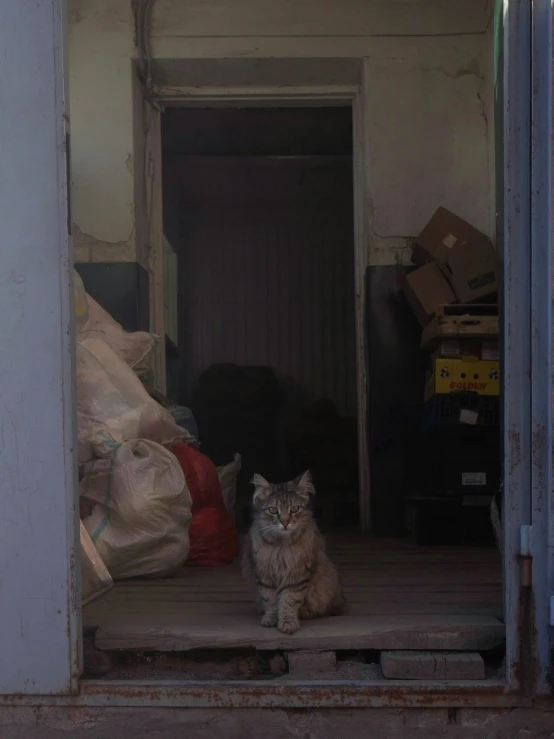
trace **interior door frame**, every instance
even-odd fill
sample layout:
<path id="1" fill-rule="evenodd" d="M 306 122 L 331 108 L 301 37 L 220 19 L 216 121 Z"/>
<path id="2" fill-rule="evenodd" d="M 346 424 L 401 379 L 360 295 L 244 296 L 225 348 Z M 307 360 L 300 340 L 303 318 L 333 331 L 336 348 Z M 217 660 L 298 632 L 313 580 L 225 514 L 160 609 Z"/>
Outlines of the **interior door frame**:
<path id="1" fill-rule="evenodd" d="M 349 105 L 352 109 L 353 134 L 354 224 L 354 264 L 357 407 L 360 527 L 366 532 L 372 527 L 370 465 L 368 438 L 368 359 L 365 314 L 365 284 L 371 245 L 371 231 L 369 221 L 369 209 L 363 205 L 368 202 L 369 190 L 369 157 L 367 144 L 369 136 L 365 99 L 366 81 L 362 66 L 360 84 L 336 86 L 240 88 L 190 88 L 162 87 L 156 88 L 155 101 L 161 107 L 223 107 L 263 107 L 267 106 L 292 107 Z"/>
<path id="2" fill-rule="evenodd" d="M 166 389 L 166 337 L 164 291 L 164 248 L 162 182 L 161 119 L 160 108 L 151 100 L 138 63 L 134 60 L 132 67 L 133 128 L 135 225 L 137 260 L 148 273 L 148 306 L 150 331 L 159 339 L 155 350 L 152 370 L 155 389 L 165 395 Z"/>

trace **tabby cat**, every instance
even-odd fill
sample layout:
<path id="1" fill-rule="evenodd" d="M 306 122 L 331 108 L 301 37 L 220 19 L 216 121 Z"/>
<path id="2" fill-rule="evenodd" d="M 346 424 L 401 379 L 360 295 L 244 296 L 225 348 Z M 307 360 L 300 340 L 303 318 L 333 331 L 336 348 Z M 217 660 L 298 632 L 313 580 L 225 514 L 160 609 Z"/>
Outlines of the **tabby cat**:
<path id="1" fill-rule="evenodd" d="M 243 554 L 243 573 L 257 584 L 262 626 L 276 627 L 285 634 L 292 634 L 299 629 L 299 620 L 339 614 L 343 610 L 344 602 L 338 573 L 326 554 L 324 539 L 315 522 L 310 506 L 310 499 L 315 492 L 310 473 L 306 473 L 296 480 L 280 484 L 271 484 L 258 474 L 251 480 L 255 488 L 253 499 L 253 522 L 245 543 Z"/>

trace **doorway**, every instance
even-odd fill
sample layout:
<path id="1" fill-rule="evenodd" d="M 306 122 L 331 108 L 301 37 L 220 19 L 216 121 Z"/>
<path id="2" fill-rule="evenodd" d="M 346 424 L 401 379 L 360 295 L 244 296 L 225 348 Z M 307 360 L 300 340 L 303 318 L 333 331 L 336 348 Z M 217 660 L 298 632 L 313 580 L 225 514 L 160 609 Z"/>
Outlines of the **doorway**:
<path id="1" fill-rule="evenodd" d="M 237 452 L 243 457 L 238 494 L 238 511 L 245 511 L 251 494 L 249 482 L 255 472 L 275 482 L 289 480 L 311 467 L 318 492 L 318 512 L 323 519 L 348 525 L 359 525 L 358 488 L 352 137 L 352 108 L 348 107 L 199 108 L 173 109 L 165 113 L 162 129 L 164 185 L 164 232 L 178 263 L 177 337 L 179 357 L 170 370 L 169 392 L 178 403 L 193 409 L 203 450 L 218 466 L 229 464 Z"/>
<path id="2" fill-rule="evenodd" d="M 499 555 L 493 548 L 455 546 L 444 549 L 421 547 L 406 539 L 379 540 L 335 526 L 335 532 L 326 531 L 330 555 L 342 573 L 345 593 L 352 610 L 344 617 L 306 624 L 292 638 L 263 628 L 258 624 L 251 592 L 239 573 L 238 561 L 221 568 L 185 566 L 174 579 L 158 583 L 142 581 L 119 582 L 103 602 L 86 607 L 87 623 L 97 625 L 96 644 L 100 649 L 196 651 L 211 648 L 236 651 L 247 643 L 258 652 L 303 649 L 365 650 L 368 663 L 374 666 L 375 650 L 425 648 L 450 651 L 480 649 L 495 656 L 506 635 L 502 620 L 502 588 Z M 185 127 L 184 117 L 198 108 L 189 108 L 181 111 L 167 110 L 166 122 L 172 119 L 184 147 L 179 153 L 190 166 L 184 174 L 172 174 L 166 147 L 164 161 L 164 225 L 170 250 L 178 257 L 193 243 L 195 218 L 208 234 L 225 208 L 223 193 L 232 199 L 225 224 L 233 224 L 237 209 L 252 208 L 252 198 L 266 203 L 275 193 L 291 194 L 275 173 L 269 184 L 254 177 L 254 187 L 235 162 L 235 170 L 229 163 L 242 157 L 250 160 L 250 171 L 259 173 L 252 163 L 263 157 L 263 150 L 247 148 L 261 131 L 277 138 L 279 127 L 258 125 L 245 137 L 246 123 L 235 126 L 234 149 L 194 148 L 211 137 L 221 148 L 221 115 L 238 116 L 241 110 L 218 108 L 200 110 L 196 126 Z M 221 254 L 209 260 L 202 251 L 206 244 L 227 239 L 227 231 L 220 229 L 214 237 L 199 239 L 194 260 L 189 253 L 180 264 L 181 279 L 174 300 L 180 325 L 177 330 L 177 355 L 170 362 L 169 396 L 194 405 L 193 397 L 205 368 L 201 361 L 189 375 L 183 337 L 187 316 L 187 299 L 202 320 L 206 313 L 194 276 L 195 268 L 209 287 L 214 274 L 228 304 L 240 302 L 227 292 Z M 356 248 L 354 256 L 357 380 L 356 404 L 360 455 L 368 450 L 365 435 L 365 325 L 362 304 L 368 293 L 367 254 L 368 235 L 366 199 L 367 155 L 359 145 L 364 139 L 364 120 L 360 107 L 355 107 L 355 140 Z M 252 434 L 259 443 L 256 464 L 286 459 L 275 439 Z M 337 150 L 321 155 L 321 150 L 266 154 L 276 160 L 329 156 L 337 160 L 350 154 Z M 211 319 L 199 341 L 222 334 L 221 326 L 214 326 L 213 315 L 227 317 L 227 310 L 213 308 L 224 300 L 216 295 L 207 312 Z M 236 441 L 237 420 L 228 412 L 233 433 L 222 435 L 234 444 L 223 452 L 232 455 Z M 204 203 L 198 196 L 202 159 L 213 164 L 204 176 Z M 175 198 L 182 188 L 174 181 L 187 183 L 194 208 L 182 196 Z M 229 394 L 228 385 L 217 389 L 216 411 Z M 336 524 L 335 511 L 322 510 L 319 517 Z M 228 360 L 212 352 L 210 363 L 228 366 Z M 252 239 L 252 232 L 243 227 L 253 219 L 242 214 L 242 234 Z M 363 509 L 364 493 L 361 489 L 358 514 L 367 529 Z M 312 129 L 311 144 L 326 129 L 319 124 Z M 192 210 L 210 209 L 211 219 L 204 215 L 204 222 Z M 243 500 L 248 500 L 248 474 L 244 474 Z M 262 303 L 259 292 L 254 293 L 254 311 Z M 377 493 L 390 497 L 390 487 L 382 486 Z M 237 339 L 227 350 L 238 354 Z M 246 296 L 241 296 L 241 314 L 245 313 Z M 201 450 L 208 437 L 200 430 Z M 242 194 L 236 182 L 250 185 Z M 360 463 L 361 478 L 370 465 Z M 282 430 L 273 417 L 270 427 Z M 258 115 L 277 115 L 273 109 Z M 221 415 L 214 427 L 223 427 Z M 244 291 L 248 286 L 243 276 L 241 286 Z M 215 441 L 210 455 L 216 459 Z M 246 249 L 239 238 L 237 249 Z M 284 467 L 276 467 L 273 479 Z M 238 524 L 248 523 L 239 515 Z M 259 411 L 258 402 L 249 406 Z M 269 448 L 273 454 L 262 457 Z"/>

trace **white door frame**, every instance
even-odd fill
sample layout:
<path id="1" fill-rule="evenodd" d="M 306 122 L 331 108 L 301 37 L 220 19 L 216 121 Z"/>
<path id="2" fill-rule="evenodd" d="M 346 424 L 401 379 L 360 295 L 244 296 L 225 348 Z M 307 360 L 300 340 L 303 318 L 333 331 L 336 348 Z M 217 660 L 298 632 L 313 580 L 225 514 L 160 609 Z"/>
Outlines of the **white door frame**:
<path id="1" fill-rule="evenodd" d="M 368 403 L 367 340 L 365 320 L 365 281 L 369 260 L 371 232 L 369 222 L 368 193 L 369 183 L 368 126 L 365 99 L 365 81 L 362 62 L 362 80 L 360 84 L 351 86 L 277 87 L 244 88 L 240 87 L 212 88 L 160 87 L 156 89 L 155 100 L 161 107 L 198 107 L 198 105 L 216 107 L 252 107 L 277 106 L 282 107 L 351 105 L 353 114 L 354 215 L 355 287 L 355 320 L 357 387 L 357 404 L 360 525 L 363 530 L 369 531 L 372 524 L 371 503 L 370 466 L 368 439 Z"/>

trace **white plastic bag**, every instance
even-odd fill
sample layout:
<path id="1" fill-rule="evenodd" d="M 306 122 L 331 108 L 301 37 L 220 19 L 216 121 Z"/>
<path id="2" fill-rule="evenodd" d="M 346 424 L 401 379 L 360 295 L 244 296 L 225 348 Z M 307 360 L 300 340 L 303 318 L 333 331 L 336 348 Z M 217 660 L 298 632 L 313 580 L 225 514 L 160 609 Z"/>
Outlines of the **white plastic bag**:
<path id="1" fill-rule="evenodd" d="M 96 456 L 109 456 L 116 445 L 129 439 L 146 439 L 168 445 L 191 436 L 176 424 L 170 412 L 150 397 L 141 382 L 130 367 L 101 339 L 86 339 L 77 343 L 76 360 L 77 388 L 77 407 L 79 458 L 81 463 L 91 460 Z"/>
<path id="2" fill-rule="evenodd" d="M 125 331 L 121 325 L 89 295 L 86 295 L 88 310 L 88 318 L 78 331 L 78 340 L 81 341 L 86 338 L 92 338 L 101 339 L 107 343 L 117 355 L 131 367 L 140 378 L 147 377 L 150 372 L 155 349 L 158 342 L 157 337 L 150 333 L 142 331 L 132 332 Z"/>
<path id="3" fill-rule="evenodd" d="M 81 277 L 75 269 L 73 273 L 74 291 L 74 308 L 76 329 L 78 334 L 83 329 L 89 320 L 89 307 L 86 292 Z"/>
<path id="4" fill-rule="evenodd" d="M 156 443 L 141 439 L 125 442 L 115 448 L 109 458 L 95 460 L 85 465 L 83 478 L 80 484 L 81 506 L 90 513 L 83 519 L 83 523 L 113 579 L 121 579 L 139 576 L 166 576 L 172 574 L 184 564 L 189 550 L 188 526 L 191 519 L 191 496 L 178 460 L 173 454 Z"/>
<path id="5" fill-rule="evenodd" d="M 241 470 L 242 462 L 240 454 L 236 453 L 232 462 L 226 465 L 217 468 L 217 472 L 221 487 L 225 507 L 235 521 L 236 492 L 238 476 Z"/>

